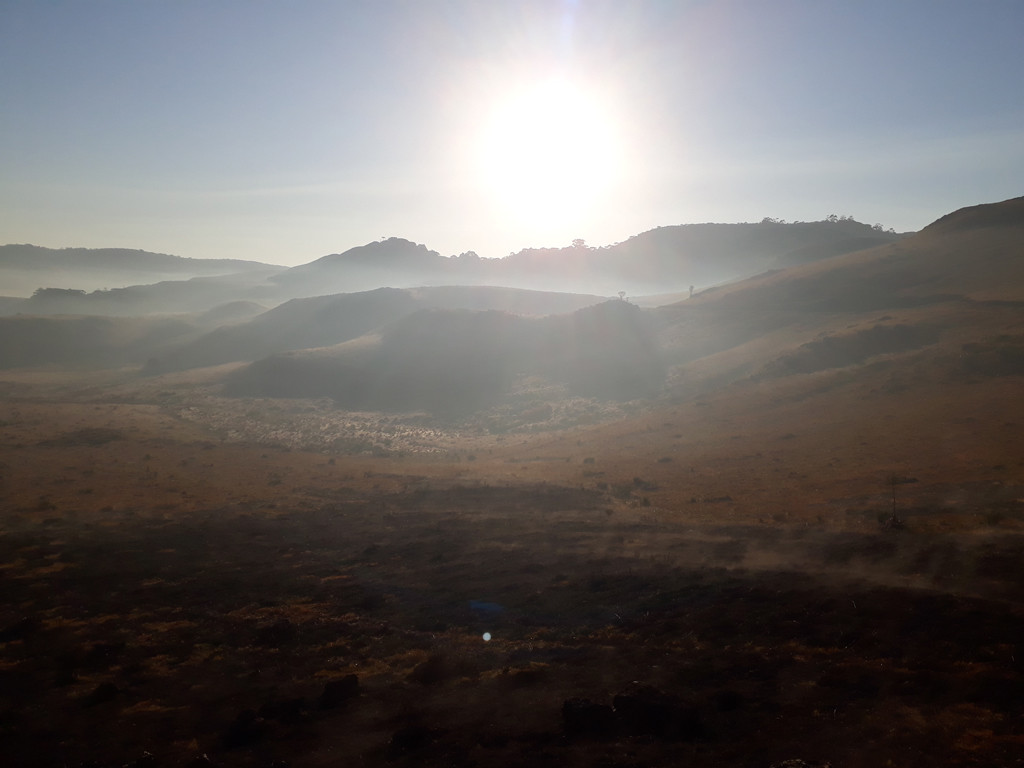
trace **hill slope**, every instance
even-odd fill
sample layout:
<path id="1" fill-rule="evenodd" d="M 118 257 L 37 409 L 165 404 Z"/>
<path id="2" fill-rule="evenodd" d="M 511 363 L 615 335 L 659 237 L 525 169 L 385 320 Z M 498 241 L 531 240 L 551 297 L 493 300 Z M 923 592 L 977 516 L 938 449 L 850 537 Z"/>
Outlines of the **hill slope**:
<path id="1" fill-rule="evenodd" d="M 927 304 L 955 299 L 972 300 L 1024 301 L 1024 254 L 1021 247 L 1024 236 L 1024 197 L 1003 202 L 965 209 L 946 216 L 916 234 L 892 244 L 829 259 L 731 285 L 699 297 L 698 303 L 723 303 L 765 307 L 798 304 L 801 308 L 820 311 L 867 310 Z"/>
<path id="2" fill-rule="evenodd" d="M 542 315 L 568 312 L 603 301 L 603 297 L 480 286 L 448 286 L 411 289 L 380 288 L 375 290 L 291 300 L 247 322 L 217 329 L 177 349 L 167 351 L 150 368 L 150 372 L 200 367 L 233 361 L 258 359 L 278 352 L 334 345 L 350 340 L 425 308 L 477 310 L 493 310 L 520 315 Z"/>
<path id="3" fill-rule="evenodd" d="M 348 347 L 273 358 L 238 376 L 250 393 L 298 395 L 295 384 L 261 388 L 257 383 L 261 372 L 279 382 L 316 380 L 315 391 L 361 407 L 398 408 L 424 404 L 414 394 L 421 352 L 430 360 L 444 359 L 445 344 L 476 351 L 476 366 L 465 360 L 447 366 L 453 382 L 465 373 L 465 381 L 479 380 L 468 372 L 487 367 L 508 372 L 486 385 L 490 394 L 508 388 L 509 376 L 540 374 L 567 384 L 574 393 L 606 397 L 651 396 L 663 380 L 653 371 L 667 365 L 666 396 L 685 400 L 741 381 L 771 383 L 829 371 L 842 371 L 871 383 L 871 388 L 895 390 L 912 386 L 916 375 L 958 376 L 983 370 L 1013 374 L 1024 345 L 1018 302 L 1024 299 L 1024 223 L 1015 218 L 1016 200 L 972 212 L 970 220 L 1000 221 L 998 227 L 952 226 L 951 221 L 890 244 L 776 271 L 698 295 L 695 299 L 645 312 L 621 301 L 602 306 L 627 306 L 644 331 L 620 333 L 626 314 L 563 334 L 553 322 L 542 330 L 508 321 L 466 343 L 458 333 L 446 334 L 436 319 L 417 315 L 417 335 L 395 331 Z M 378 382 L 402 355 L 419 362 L 402 367 L 403 396 L 377 400 L 347 399 L 343 392 L 359 376 Z M 637 366 L 639 384 L 586 386 L 608 380 L 616 359 L 623 370 Z M 600 369 L 590 376 L 582 359 L 601 361 Z M 572 364 L 560 370 L 552 361 L 571 358 Z M 495 360 L 489 350 L 504 347 L 504 356 Z M 626 353 L 631 344 L 637 346 L 635 360 Z M 463 389 L 462 402 L 476 402 Z"/>
<path id="4" fill-rule="evenodd" d="M 22 305 L 8 303 L 7 312 L 110 315 L 201 311 L 232 301 L 254 301 L 273 306 L 294 298 L 372 290 L 381 287 L 404 288 L 451 285 L 488 285 L 611 296 L 623 291 L 634 295 L 686 292 L 691 285 L 705 286 L 898 240 L 901 236 L 849 220 L 804 223 L 708 224 L 662 227 L 607 247 L 593 249 L 578 242 L 567 248 L 526 249 L 502 259 L 483 259 L 471 252 L 449 258 L 400 237 L 367 244 L 290 269 L 245 261 L 192 259 L 120 249 L 44 249 L 33 246 L 3 246 L 0 252 L 0 282 L 8 296 L 27 296 L 44 288 Z"/>
<path id="5" fill-rule="evenodd" d="M 194 277 L 239 274 L 281 269 L 261 262 L 231 259 L 196 259 L 134 249 L 105 248 L 97 249 L 75 248 L 54 249 L 26 244 L 0 245 L 0 273 L 4 295 L 28 297 L 39 288 L 58 288 L 88 291 L 152 283 L 170 279 L 189 279 Z"/>
<path id="6" fill-rule="evenodd" d="M 225 390 L 233 395 L 283 397 L 331 397 L 344 409 L 408 411 L 424 409 L 441 416 L 467 414 L 497 402 L 520 376 L 540 375 L 566 384 L 571 392 L 581 395 L 622 399 L 653 396 L 665 375 L 653 333 L 642 310 L 626 302 L 613 300 L 564 315 L 530 319 L 497 311 L 423 310 L 403 318 L 372 335 L 329 348 L 276 355 L 256 362 L 232 375 Z"/>
<path id="7" fill-rule="evenodd" d="M 503 259 L 502 268 L 515 277 L 525 277 L 533 273 L 547 273 L 549 279 L 586 284 L 593 282 L 608 286 L 607 292 L 615 292 L 617 285 L 631 293 L 685 291 L 689 285 L 704 286 L 726 282 L 776 269 L 898 241 L 902 236 L 850 220 L 831 221 L 788 223 L 769 221 L 753 224 L 697 224 L 662 227 L 634 236 L 623 242 L 604 248 L 575 247 L 558 249 L 528 249 Z"/>
<path id="8" fill-rule="evenodd" d="M 564 248 L 529 248 L 500 259 L 482 259 L 471 253 L 449 258 L 400 237 L 371 243 L 294 268 L 273 277 L 272 281 L 293 295 L 313 295 L 330 291 L 349 292 L 387 285 L 393 287 L 447 284 L 484 284 L 613 295 L 622 290 L 632 293 L 660 293 L 685 290 L 691 285 L 707 285 L 757 274 L 766 270 L 819 259 L 897 241 L 901 236 L 849 220 L 804 223 L 708 224 L 661 227 L 604 248 L 592 248 L 580 243 Z"/>

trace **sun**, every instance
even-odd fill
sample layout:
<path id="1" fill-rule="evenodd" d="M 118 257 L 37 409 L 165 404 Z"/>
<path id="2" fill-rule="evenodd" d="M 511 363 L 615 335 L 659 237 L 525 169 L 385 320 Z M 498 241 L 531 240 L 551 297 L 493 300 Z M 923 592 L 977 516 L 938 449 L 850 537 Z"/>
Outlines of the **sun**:
<path id="1" fill-rule="evenodd" d="M 503 95 L 489 115 L 480 143 L 478 163 L 482 183 L 488 195 L 503 213 L 518 224 L 540 229 L 573 224 L 592 211 L 597 203 L 614 186 L 619 164 L 619 144 L 611 114 L 595 94 L 565 79 L 552 78 Z"/>

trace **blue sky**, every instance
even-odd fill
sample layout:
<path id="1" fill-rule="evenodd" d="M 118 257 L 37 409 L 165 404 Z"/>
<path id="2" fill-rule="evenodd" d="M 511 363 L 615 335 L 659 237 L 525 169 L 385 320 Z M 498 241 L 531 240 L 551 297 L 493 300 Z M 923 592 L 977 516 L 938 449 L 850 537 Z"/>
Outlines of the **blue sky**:
<path id="1" fill-rule="evenodd" d="M 656 226 L 710 221 L 815 220 L 835 212 L 902 230 L 918 229 L 954 208 L 1024 195 L 1023 1 L 851 0 L 534 1 L 266 2 L 259 0 L 0 1 L 0 241 L 52 246 L 131 247 L 195 257 L 233 257 L 296 265 L 386 236 L 407 237 L 448 255 L 470 250 L 492 258 L 526 247 L 560 246 L 580 236 L 593 245 L 610 244 Z M 575 163 L 554 170 L 577 178 L 543 177 L 531 188 L 499 175 L 493 156 L 557 158 L 575 151 Z M 569 115 L 557 103 L 530 101 L 532 89 L 556 77 L 582 96 Z M 567 120 L 574 146 L 509 146 L 528 132 L 539 142 Z"/>

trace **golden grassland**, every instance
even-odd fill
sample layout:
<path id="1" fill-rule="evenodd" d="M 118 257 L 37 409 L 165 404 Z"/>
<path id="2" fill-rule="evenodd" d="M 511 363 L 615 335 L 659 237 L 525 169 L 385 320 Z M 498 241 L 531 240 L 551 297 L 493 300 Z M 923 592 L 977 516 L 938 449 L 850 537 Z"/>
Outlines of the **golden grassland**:
<path id="1" fill-rule="evenodd" d="M 298 401 L 233 401 L 211 394 L 207 372 L 137 380 L 127 372 L 68 376 L 57 371 L 5 373 L 6 398 L 0 402 L 4 498 L 9 510 L 28 516 L 73 514 L 91 519 L 113 513 L 149 516 L 216 507 L 319 504 L 333 492 L 371 493 L 439 483 L 488 484 L 549 483 L 603 491 L 617 508 L 643 504 L 642 513 L 684 523 L 791 523 L 837 530 L 863 530 L 876 520 L 859 512 L 886 509 L 889 475 L 917 479 L 898 488 L 898 508 L 919 511 L 912 524 L 926 529 L 978 525 L 994 503 L 1011 503 L 1022 479 L 1021 448 L 1024 413 L 1018 377 L 955 377 L 948 368 L 957 341 L 890 366 L 882 359 L 862 370 L 839 369 L 776 379 L 750 379 L 686 400 L 646 406 L 631 416 L 589 426 L 492 434 L 471 425 L 403 424 L 379 414 L 329 414 L 350 424 L 363 442 L 319 440 L 330 404 Z M 350 449 L 386 444 L 389 448 L 353 455 Z M 1017 525 L 1010 515 L 1000 525 Z"/>
<path id="2" fill-rule="evenodd" d="M 835 312 L 794 323 L 785 310 L 671 322 L 661 337 L 674 363 L 662 398 L 630 403 L 591 402 L 529 380 L 506 409 L 443 423 L 424 414 L 347 413 L 327 401 L 223 398 L 217 385 L 235 365 L 146 378 L 131 370 L 15 370 L 0 375 L 0 737 L 15 765 L 398 765 L 777 765 L 787 759 L 844 766 L 1000 765 L 1024 759 L 1024 709 L 1019 698 L 1024 575 L 1024 408 L 1020 375 L 998 355 L 1021 334 L 1018 308 L 947 302 L 875 313 Z M 815 361 L 824 344 L 870 339 L 876 325 L 932 329 L 931 342 L 833 367 Z M 687 359 L 685 349 L 732 333 L 739 342 Z M 796 360 L 810 372 L 780 374 L 777 361 Z"/>

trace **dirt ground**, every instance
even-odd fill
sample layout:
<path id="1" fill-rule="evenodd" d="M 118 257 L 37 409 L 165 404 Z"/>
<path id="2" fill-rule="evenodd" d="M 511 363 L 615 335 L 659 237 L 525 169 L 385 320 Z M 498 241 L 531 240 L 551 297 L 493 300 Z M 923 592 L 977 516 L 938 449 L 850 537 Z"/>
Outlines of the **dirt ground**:
<path id="1" fill-rule="evenodd" d="M 1017 459 L 997 447 L 941 466 L 926 447 L 868 459 L 903 416 L 896 404 L 840 441 L 786 422 L 786 403 L 808 403 L 795 392 L 774 392 L 780 411 L 755 426 L 710 400 L 560 432 L 487 434 L 365 414 L 335 426 L 331 445 L 318 445 L 308 431 L 327 422 L 322 403 L 223 403 L 207 397 L 199 382 L 77 376 L 73 387 L 59 373 L 7 374 L 0 390 L 0 746 L 5 764 L 32 766 L 606 766 L 771 766 L 798 759 L 810 766 L 1003 766 L 1024 763 L 1024 700 L 1018 655 L 1024 660 L 1024 541 Z M 941 426 L 951 441 L 985 429 L 986 443 L 1017 428 L 1016 415 L 961 412 Z M 357 439 L 380 447 L 387 438 L 390 450 L 352 450 Z M 886 526 L 895 489 L 899 522 Z"/>

